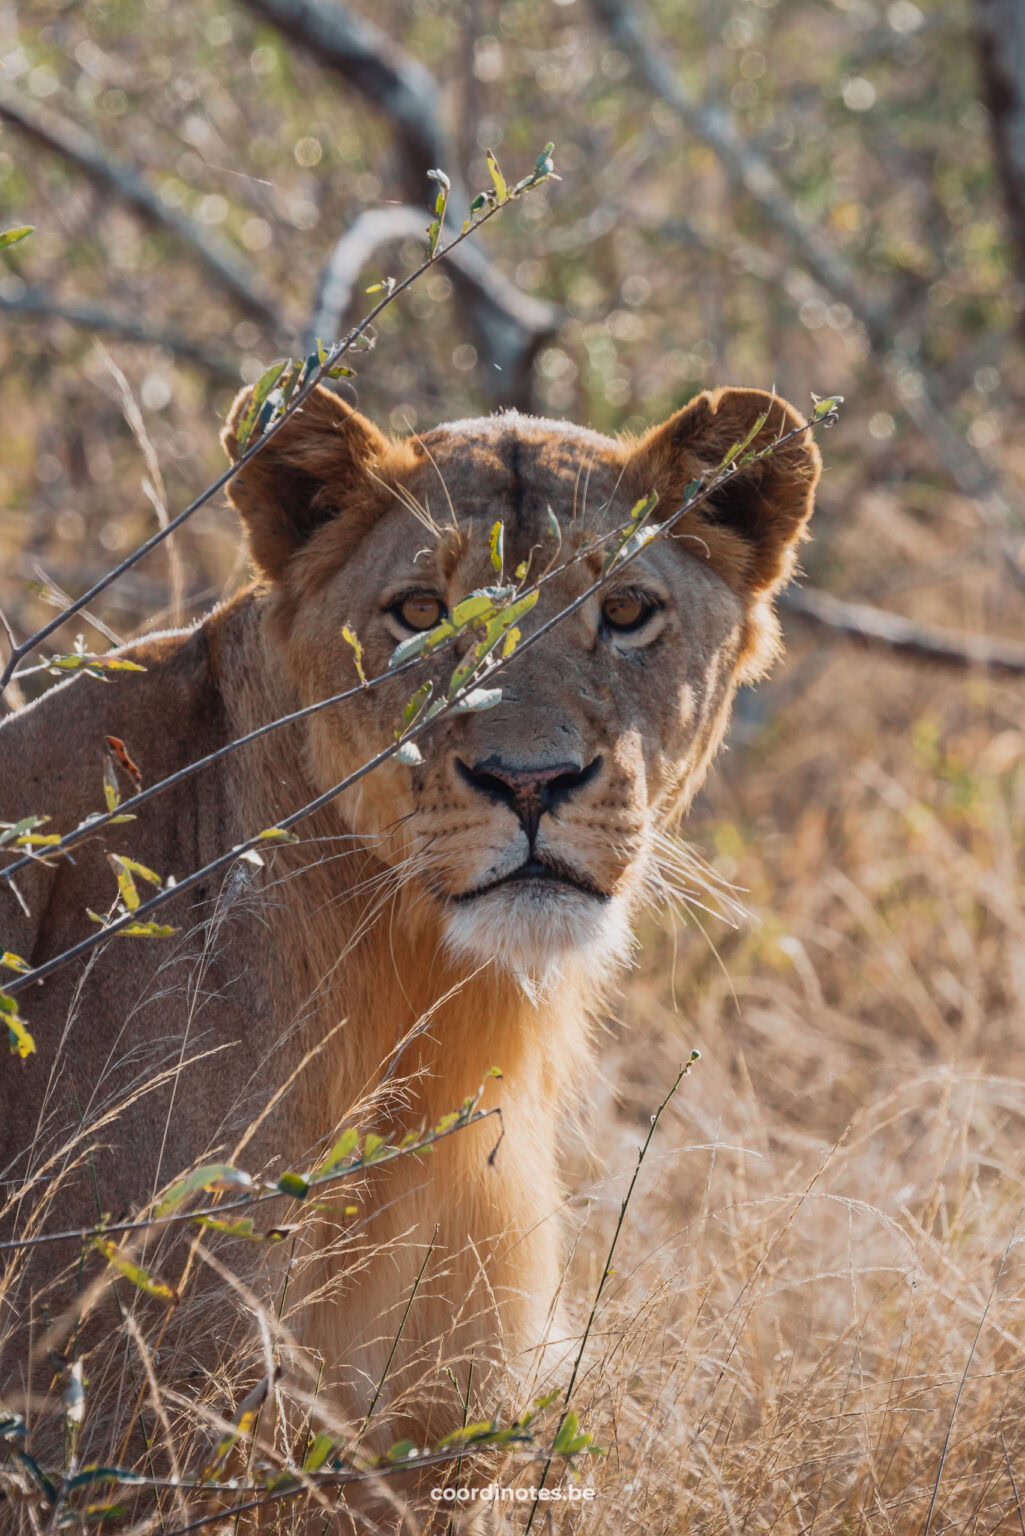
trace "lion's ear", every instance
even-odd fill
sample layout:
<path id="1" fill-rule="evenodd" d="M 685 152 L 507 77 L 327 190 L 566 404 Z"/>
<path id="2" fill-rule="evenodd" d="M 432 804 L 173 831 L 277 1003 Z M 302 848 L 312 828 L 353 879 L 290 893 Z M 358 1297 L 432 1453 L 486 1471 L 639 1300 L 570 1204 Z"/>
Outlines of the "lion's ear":
<path id="1" fill-rule="evenodd" d="M 781 585 L 791 573 L 795 547 L 812 512 L 814 491 L 822 463 L 811 432 L 805 429 L 767 457 L 741 468 L 677 527 L 680 534 L 695 533 L 723 577 L 744 594 L 755 598 Z M 675 510 L 683 502 L 688 485 L 720 464 L 733 445 L 745 441 L 762 415 L 766 419 L 743 453 L 758 451 L 804 425 L 804 419 L 786 402 L 762 390 L 724 388 L 701 393 L 664 423 L 651 429 L 636 447 L 630 461 L 631 481 L 637 488 L 658 491 L 661 515 Z"/>
<path id="2" fill-rule="evenodd" d="M 228 496 L 246 527 L 253 559 L 264 574 L 277 579 L 294 553 L 324 524 L 345 510 L 346 501 L 365 484 L 368 471 L 387 452 L 388 442 L 379 429 L 329 391 L 318 385 L 286 423 L 228 484 Z M 237 435 L 252 401 L 252 390 L 244 388 L 236 398 L 220 440 L 233 461 L 241 455 Z"/>

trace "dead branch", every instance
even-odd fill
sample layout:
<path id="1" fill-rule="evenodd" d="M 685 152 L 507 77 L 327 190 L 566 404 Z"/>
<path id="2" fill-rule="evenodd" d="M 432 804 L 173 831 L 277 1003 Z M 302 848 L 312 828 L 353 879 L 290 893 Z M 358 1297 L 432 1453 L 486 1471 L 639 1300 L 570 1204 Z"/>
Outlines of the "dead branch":
<path id="1" fill-rule="evenodd" d="M 454 171 L 455 157 L 439 115 L 439 90 L 433 77 L 373 25 L 332 0 L 242 0 L 249 10 L 274 26 L 290 43 L 310 53 L 318 64 L 333 71 L 389 119 L 397 139 L 401 190 L 408 203 L 419 206 L 428 194 L 427 169 L 441 167 L 451 176 L 448 217 L 457 228 L 467 213 L 469 198 Z M 483 366 L 480 377 L 485 388 L 501 402 L 529 409 L 533 396 L 532 369 L 538 351 L 556 332 L 562 316 L 552 305 L 527 297 L 493 271 L 483 254 L 475 250 L 453 265 L 453 274 Z M 368 223 L 349 246 L 344 235 L 335 248 L 322 281 L 317 310 L 330 283 L 351 284 L 359 271 L 351 263 L 373 233 L 388 226 Z M 431 217 L 424 209 L 418 229 L 410 233 L 423 233 Z M 319 332 L 325 340 L 333 334 L 330 329 Z"/>
<path id="2" fill-rule="evenodd" d="M 180 333 L 148 327 L 134 317 L 85 303 L 69 303 L 58 301 L 42 290 L 30 289 L 16 297 L 0 297 L 0 310 L 14 319 L 44 318 L 62 321 L 91 332 L 102 332 L 132 343 L 162 348 L 219 379 L 237 384 L 240 378 L 238 363 L 226 354 L 212 352 Z"/>
<path id="3" fill-rule="evenodd" d="M 794 587 L 782 594 L 778 602 L 787 612 L 818 627 L 869 646 L 897 652 L 940 665 L 962 669 L 976 669 L 1014 676 L 1025 676 L 1025 644 L 925 626 L 870 605 L 843 600 L 814 587 Z"/>
<path id="4" fill-rule="evenodd" d="M 1019 276 L 1025 281 L 1025 9 L 1019 0 L 976 0 L 976 31 L 980 62 L 981 94 L 989 113 L 997 169 L 1001 184 L 1009 231 L 1015 253 Z"/>
<path id="5" fill-rule="evenodd" d="M 973 500 L 986 524 L 1007 526 L 1014 519 L 1015 496 L 1004 489 L 996 472 L 950 423 L 929 387 L 918 360 L 918 349 L 907 333 L 905 307 L 896 315 L 889 304 L 864 292 L 855 271 L 809 221 L 798 212 L 794 200 L 769 162 L 737 133 L 736 126 L 720 106 L 706 106 L 692 99 L 668 61 L 666 47 L 650 35 L 638 6 L 626 0 L 590 0 L 596 15 L 616 44 L 632 62 L 640 78 L 676 113 L 686 128 L 711 149 L 729 174 L 759 208 L 767 223 L 785 238 L 792 256 L 830 295 L 846 304 L 863 329 L 905 412 L 930 444 L 958 489 Z M 1012 8 L 1020 0 L 1006 0 Z"/>
<path id="6" fill-rule="evenodd" d="M 420 208 L 402 205 L 364 211 L 336 243 L 324 268 L 311 324 L 309 340 L 340 336 L 358 277 L 378 250 L 389 243 L 424 236 L 425 214 Z M 476 245 L 463 244 L 446 258 L 465 291 L 476 293 L 483 304 L 510 316 L 510 324 L 523 326 L 539 337 L 551 334 L 557 320 L 553 307 L 521 292 L 498 272 Z"/>
<path id="7" fill-rule="evenodd" d="M 247 268 L 230 245 L 174 209 L 169 208 L 134 167 L 115 159 L 101 142 L 76 125 L 58 117 L 55 113 L 25 102 L 8 89 L 0 87 L 0 118 L 16 126 L 20 131 L 85 174 L 97 186 L 131 206 L 146 223 L 179 241 L 235 300 L 277 338 L 284 331 L 278 310 L 269 297 L 260 292 Z"/>

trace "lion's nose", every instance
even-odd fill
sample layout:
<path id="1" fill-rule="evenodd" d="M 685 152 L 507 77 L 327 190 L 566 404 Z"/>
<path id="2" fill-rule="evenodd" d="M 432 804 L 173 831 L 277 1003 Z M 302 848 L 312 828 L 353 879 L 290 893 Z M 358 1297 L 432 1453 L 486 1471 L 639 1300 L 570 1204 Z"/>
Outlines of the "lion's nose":
<path id="1" fill-rule="evenodd" d="M 575 762 L 515 767 L 504 762 L 496 753 L 470 766 L 456 758 L 456 768 L 463 780 L 473 788 L 507 805 L 518 817 L 532 846 L 542 813 L 556 811 L 558 806 L 597 775 L 602 765 L 602 756 L 596 756 L 586 767 Z"/>

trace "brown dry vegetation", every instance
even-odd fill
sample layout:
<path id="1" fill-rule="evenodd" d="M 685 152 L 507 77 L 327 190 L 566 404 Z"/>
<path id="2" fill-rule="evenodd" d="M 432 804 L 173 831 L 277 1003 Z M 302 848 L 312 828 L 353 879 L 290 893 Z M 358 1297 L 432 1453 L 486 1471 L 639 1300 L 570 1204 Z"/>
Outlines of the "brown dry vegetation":
<path id="1" fill-rule="evenodd" d="M 1021 832 L 1025 810 L 1025 684 L 856 650 L 793 623 L 773 681 L 742 699 L 732 739 L 683 832 L 751 914 L 735 930 L 706 913 L 653 916 L 604 1041 L 587 1148 L 573 1146 L 571 1220 L 581 1231 L 566 1285 L 586 1316 L 634 1158 L 654 1110 L 692 1046 L 703 1055 L 668 1109 L 638 1183 L 574 1402 L 609 1457 L 586 1468 L 600 1496 L 556 1529 L 893 1536 L 924 1530 L 949 1436 L 930 1532 L 1025 1531 L 1025 1344 L 1021 1247 L 1025 1226 L 1025 918 Z M 483 6 L 480 13 L 398 2 L 372 8 L 379 24 L 453 87 L 449 111 L 459 168 L 479 182 L 485 143 L 523 170 L 549 136 L 565 181 L 490 227 L 486 248 L 509 276 L 567 311 L 535 371 L 535 407 L 613 429 L 657 419 L 699 387 L 727 381 L 848 395 L 841 424 L 821 442 L 827 466 L 807 569 L 817 584 L 946 628 L 1014 639 L 1022 633 L 1021 540 L 1021 313 L 973 66 L 969 6 L 729 2 L 704 17 L 672 0 L 652 9 L 684 78 L 729 102 L 743 140 L 768 154 L 802 216 L 850 261 L 857 284 L 908 327 L 902 359 L 884 356 L 704 146 L 640 85 L 584 4 Z M 301 319 L 333 238 L 364 206 L 401 193 L 388 126 L 245 9 L 147 0 L 141 45 L 132 6 L 90 0 L 81 10 L 37 0 L 19 16 L 0 4 L 7 70 L 30 98 L 84 123 L 200 220 L 215 220 L 290 316 Z M 4 223 L 34 222 L 39 233 L 7 258 L 0 299 L 37 286 L 63 298 L 108 302 L 229 356 L 235 379 L 213 376 L 168 351 L 105 340 L 141 403 L 173 513 L 220 468 L 215 432 L 236 384 L 282 348 L 161 237 L 7 127 L 0 136 Z M 0 603 L 21 636 L 52 612 L 30 586 L 37 568 L 76 594 L 155 525 L 117 385 L 88 333 L 63 321 L 11 319 L 0 342 Z M 391 426 L 428 425 L 494 399 L 446 277 L 436 271 L 386 325 L 357 382 L 361 407 Z M 222 505 L 203 509 L 180 540 L 187 617 L 200 613 L 244 575 L 232 521 Z M 120 636 L 168 623 L 173 607 L 162 553 L 105 593 L 98 614 Z M 155 1452 L 159 1472 L 201 1466 L 216 1429 L 177 1402 Z M 943 442 L 966 445 L 1004 504 L 955 489 Z M 253 1374 L 196 1388 L 211 1409 L 229 1416 Z M 915 403 L 921 377 L 939 400 L 939 433 L 924 436 Z M 363 281 L 409 268 L 409 246 L 385 253 Z"/>

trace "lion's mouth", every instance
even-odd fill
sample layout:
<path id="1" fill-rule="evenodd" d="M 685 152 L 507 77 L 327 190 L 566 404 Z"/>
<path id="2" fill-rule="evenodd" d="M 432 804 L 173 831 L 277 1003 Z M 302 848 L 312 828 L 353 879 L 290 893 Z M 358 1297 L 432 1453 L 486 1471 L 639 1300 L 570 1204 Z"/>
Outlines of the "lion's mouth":
<path id="1" fill-rule="evenodd" d="M 608 901 L 608 895 L 584 876 L 557 862 L 532 857 L 508 874 L 486 882 L 456 896 L 454 901 L 461 903 L 476 899 L 498 889 L 521 884 L 532 884 L 563 888 L 581 893 L 601 901 Z"/>

